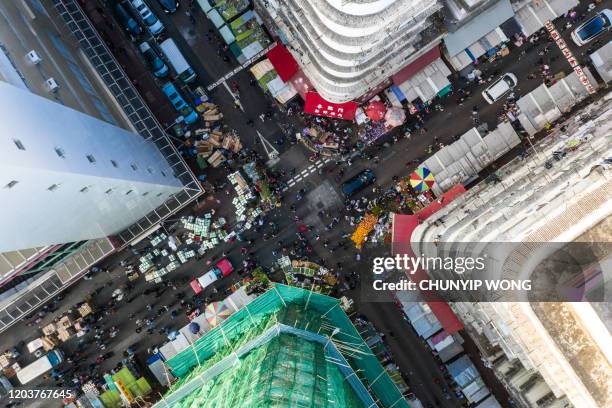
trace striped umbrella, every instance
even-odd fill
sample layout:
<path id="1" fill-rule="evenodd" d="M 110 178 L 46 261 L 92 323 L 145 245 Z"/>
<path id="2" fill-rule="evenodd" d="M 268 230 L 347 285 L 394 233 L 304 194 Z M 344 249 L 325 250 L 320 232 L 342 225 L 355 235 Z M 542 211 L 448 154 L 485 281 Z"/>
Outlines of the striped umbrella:
<path id="1" fill-rule="evenodd" d="M 224 303 L 223 301 L 216 301 L 218 302 L 213 302 L 206 307 L 205 312 L 205 316 L 211 327 L 215 326 L 230 316 L 231 312 Z"/>
<path id="2" fill-rule="evenodd" d="M 410 176 L 410 184 L 416 191 L 420 192 L 424 192 L 429 190 L 434 186 L 435 180 L 433 175 L 428 168 L 420 167 L 415 170 Z"/>

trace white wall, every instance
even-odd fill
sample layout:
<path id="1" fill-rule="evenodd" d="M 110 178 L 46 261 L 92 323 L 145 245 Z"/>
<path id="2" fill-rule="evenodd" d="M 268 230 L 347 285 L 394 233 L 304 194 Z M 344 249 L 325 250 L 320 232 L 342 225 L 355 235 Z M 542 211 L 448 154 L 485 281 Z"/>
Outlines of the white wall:
<path id="1" fill-rule="evenodd" d="M 144 141 L 140 136 L 0 81 L 0 210 L 0 251 L 4 251 L 102 237 L 118 232 L 128 226 L 165 201 L 168 196 L 181 190 L 181 182 L 174 177 L 168 164 L 153 144 Z M 65 152 L 65 158 L 59 157 L 54 150 L 57 146 Z M 19 150 L 14 140 L 19 140 L 26 150 Z M 59 186 L 55 191 L 47 190 L 53 183 Z M 6 187 L 13 180 L 18 182 L 13 188 Z M 96 160 L 91 164 L 86 155 L 92 155 Z M 116 161 L 118 167 L 114 167 L 110 160 Z M 86 186 L 88 191 L 80 192 Z M 133 163 L 137 170 L 130 168 Z"/>

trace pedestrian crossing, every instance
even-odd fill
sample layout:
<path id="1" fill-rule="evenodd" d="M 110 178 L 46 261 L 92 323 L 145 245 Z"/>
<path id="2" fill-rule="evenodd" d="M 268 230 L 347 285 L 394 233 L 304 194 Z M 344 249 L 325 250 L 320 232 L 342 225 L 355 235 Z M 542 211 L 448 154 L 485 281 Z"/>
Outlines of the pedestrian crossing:
<path id="1" fill-rule="evenodd" d="M 324 165 L 332 160 L 331 158 L 325 158 L 323 159 L 319 159 L 304 169 L 287 182 L 287 186 L 281 191 L 285 192 L 299 183 L 303 181 L 315 172 L 321 169 Z"/>

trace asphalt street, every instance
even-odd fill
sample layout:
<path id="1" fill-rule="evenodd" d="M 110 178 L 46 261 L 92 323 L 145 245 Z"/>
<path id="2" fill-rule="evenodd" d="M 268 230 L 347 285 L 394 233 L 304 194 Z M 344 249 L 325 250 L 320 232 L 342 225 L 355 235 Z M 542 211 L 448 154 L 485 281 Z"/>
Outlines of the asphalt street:
<path id="1" fill-rule="evenodd" d="M 442 100 L 443 111 L 432 111 L 425 120 L 426 133 L 414 132 L 410 138 L 401 138 L 394 143 L 390 135 L 365 151 L 374 159 L 357 159 L 348 167 L 344 164 L 336 165 L 334 158 L 318 167 L 308 161 L 308 150 L 300 144 L 275 146 L 282 154 L 276 169 L 286 169 L 289 189 L 285 192 L 283 206 L 271 212 L 267 220 L 279 226 L 278 237 L 265 241 L 261 239 L 263 233 L 271 231 L 269 225 L 260 232 L 247 233 L 244 239 L 255 239 L 255 244 L 248 249 L 263 267 L 270 267 L 277 258 L 271 253 L 279 246 L 278 242 L 289 243 L 296 239 L 297 225 L 289 206 L 294 205 L 301 221 L 315 228 L 307 237 L 313 248 L 313 260 L 334 267 L 339 261 L 344 265 L 341 275 L 352 269 L 368 269 L 367 265 L 355 261 L 355 250 L 338 248 L 332 253 L 321 244 L 325 241 L 339 242 L 341 233 L 352 232 L 352 227 L 343 221 L 330 232 L 323 227 L 331 221 L 319 211 L 343 214 L 344 200 L 339 189 L 342 181 L 366 168 L 373 168 L 377 176 L 377 185 L 388 188 L 394 176 L 404 176 L 413 169 L 406 162 L 426 157 L 426 150 L 435 140 L 448 144 L 453 137 L 462 134 L 472 127 L 471 112 L 474 106 L 479 107 L 480 119 L 492 128 L 498 123 L 503 101 L 489 106 L 480 94 L 485 85 L 474 87 L 454 78 L 455 88 L 470 89 L 471 97 L 460 105 L 452 94 Z M 114 366 L 128 346 L 135 346 L 139 360 L 144 361 L 148 350 L 165 341 L 164 328 L 179 328 L 188 322 L 183 312 L 174 320 L 167 311 L 156 320 L 155 332 L 151 335 L 135 332 L 135 320 L 149 316 L 148 303 L 155 310 L 166 304 L 173 310 L 179 310 L 180 298 L 191 300 L 192 291 L 185 282 L 207 270 L 206 259 L 219 259 L 224 252 L 236 266 L 243 260 L 239 250 L 245 243 L 237 243 L 214 250 L 205 260 L 188 262 L 171 275 L 170 279 L 177 284 L 177 291 L 169 288 L 157 299 L 154 294 L 145 295 L 144 291 L 152 286 L 140 279 L 127 297 L 134 298 L 129 304 L 125 302 L 101 323 L 103 327 L 117 326 L 121 332 L 106 346 L 116 354 L 97 366 L 103 371 Z M 358 312 L 366 316 L 386 337 L 395 361 L 408 376 L 414 392 L 423 402 L 445 407 L 458 407 L 459 401 L 444 399 L 442 389 L 431 380 L 441 375 L 439 366 L 426 345 L 414 332 L 392 301 L 380 303 L 368 303 L 361 301 L 358 291 L 346 291 L 356 302 Z M 244 111 L 234 107 L 234 96 L 222 85 L 210 94 L 223 112 L 228 126 L 237 130 L 246 146 L 264 153 L 255 130 L 273 143 L 280 131 L 279 123 L 283 125 L 294 122 L 300 118 L 288 118 L 274 107 L 272 99 L 251 85 L 251 76 L 247 69 L 233 77 L 240 89 L 239 96 Z M 214 27 L 199 10 L 195 15 L 196 23 L 192 24 L 182 8 L 176 14 L 167 15 L 159 11 L 155 2 L 149 2 L 166 26 L 167 34 L 175 40 L 198 74 L 197 85 L 207 86 L 238 65 L 228 51 L 229 62 L 225 61 L 214 36 Z M 118 266 L 120 260 L 132 256 L 125 251 L 106 259 L 101 265 L 110 267 L 110 273 L 99 273 L 91 280 L 81 280 L 66 292 L 56 311 L 34 325 L 24 321 L 0 336 L 1 344 L 7 347 L 38 337 L 39 329 L 50 322 L 53 317 L 70 307 L 98 288 L 102 288 L 93 300 L 100 306 L 107 304 L 113 288 L 128 283 L 123 268 Z M 159 90 L 159 81 L 149 73 L 128 38 L 118 29 L 107 26 L 102 34 L 111 44 L 121 64 L 161 121 L 166 124 L 172 123 L 176 114 Z M 534 73 L 541 57 L 550 66 L 553 74 L 560 72 L 571 73 L 571 68 L 554 44 L 545 56 L 538 55 L 545 46 L 544 40 L 537 46 L 525 45 L 526 53 L 522 54 L 522 49 L 513 49 L 511 54 L 497 61 L 479 66 L 485 77 L 511 72 L 518 77 L 517 95 L 522 95 L 541 85 L 541 78 L 528 79 L 529 74 Z M 95 24 L 105 25 L 109 14 L 104 1 L 87 3 L 88 12 Z M 84 339 L 88 346 L 78 364 L 85 369 L 103 352 L 95 347 L 90 334 Z M 507 395 L 489 373 L 480 372 L 502 405 L 508 406 Z M 217 295 L 209 289 L 205 295 L 210 298 L 220 298 L 227 287 L 240 276 L 235 272 L 231 279 L 216 282 Z M 259 115 L 272 109 L 276 112 L 275 120 L 261 121 Z M 75 338 L 63 346 L 68 353 L 74 352 L 78 344 Z M 305 176 L 298 179 L 289 175 L 294 168 Z M 297 189 L 306 189 L 306 196 L 298 201 Z M 583 51 L 572 46 L 577 57 L 584 60 Z M 358 196 L 375 197 L 370 188 Z M 335 177 L 342 167 L 345 171 L 344 179 Z M 222 206 L 211 201 L 204 209 Z M 246 124 L 249 118 L 255 120 L 254 128 Z M 562 36 L 571 44 L 568 30 Z M 213 39 L 208 41 L 209 30 L 213 30 Z M 322 237 L 318 242 L 314 237 L 317 233 Z"/>

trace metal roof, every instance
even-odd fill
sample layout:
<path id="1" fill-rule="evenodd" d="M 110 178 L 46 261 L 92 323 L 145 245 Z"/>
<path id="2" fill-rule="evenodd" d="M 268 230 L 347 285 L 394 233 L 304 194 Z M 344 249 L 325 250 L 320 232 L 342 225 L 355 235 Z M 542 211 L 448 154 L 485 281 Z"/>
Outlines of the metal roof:
<path id="1" fill-rule="evenodd" d="M 508 19 L 515 16 L 509 0 L 502 0 L 497 2 L 492 6 L 462 26 L 454 32 L 447 35 L 444 40 L 448 54 L 452 57 L 458 54 L 466 48 L 486 35 Z"/>

